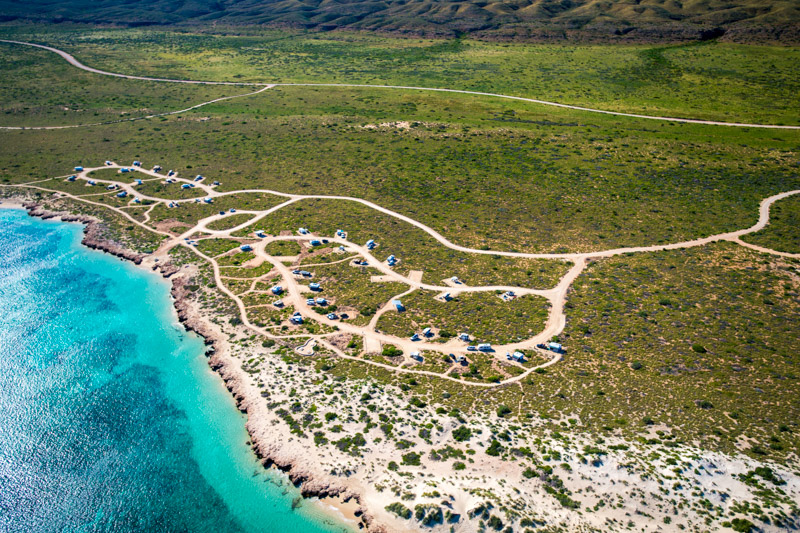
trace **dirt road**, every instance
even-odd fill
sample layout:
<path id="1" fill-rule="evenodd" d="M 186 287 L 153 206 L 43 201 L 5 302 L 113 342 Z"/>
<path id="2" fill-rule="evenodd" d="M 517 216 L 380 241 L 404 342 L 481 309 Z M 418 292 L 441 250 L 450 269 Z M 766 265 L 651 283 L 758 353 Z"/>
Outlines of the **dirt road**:
<path id="1" fill-rule="evenodd" d="M 593 108 L 531 98 L 493 93 L 447 88 L 435 88 L 397 85 L 385 85 L 330 83 L 297 83 L 233 82 L 193 80 L 139 76 L 109 72 L 87 66 L 68 53 L 59 49 L 44 45 L 26 42 L 10 40 L 0 40 L 4 43 L 35 47 L 47 50 L 59 55 L 72 65 L 80 69 L 97 74 L 135 80 L 175 83 L 244 86 L 278 86 L 361 88 L 452 93 L 493 98 L 498 98 L 593 113 L 632 118 L 670 122 L 686 123 L 719 126 L 799 130 L 800 126 L 713 121 L 697 119 L 656 116 L 597 109 Z"/>

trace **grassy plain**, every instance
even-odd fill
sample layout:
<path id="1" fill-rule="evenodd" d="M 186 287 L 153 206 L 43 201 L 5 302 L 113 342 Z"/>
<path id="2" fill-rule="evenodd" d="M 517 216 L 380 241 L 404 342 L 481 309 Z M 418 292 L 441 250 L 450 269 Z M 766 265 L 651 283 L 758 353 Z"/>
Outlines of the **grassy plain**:
<path id="1" fill-rule="evenodd" d="M 283 231 L 296 231 L 298 227 L 303 227 L 320 236 L 333 237 L 337 229 L 345 229 L 348 240 L 362 245 L 372 238 L 378 245 L 371 253 L 382 262 L 392 253 L 401 260 L 395 270 L 405 275 L 414 270 L 424 271 L 423 281 L 432 284 L 441 284 L 443 280 L 455 276 L 470 285 L 507 285 L 534 288 L 548 288 L 555 285 L 560 277 L 567 271 L 570 263 L 549 260 L 512 258 L 496 255 L 478 255 L 455 251 L 445 247 L 425 232 L 405 222 L 355 202 L 327 199 L 311 199 L 299 201 L 262 219 L 250 226 L 239 231 L 238 236 L 249 236 L 256 228 L 272 234 L 278 234 Z M 304 261 L 319 262 L 315 259 L 309 258 Z"/>
<path id="2" fill-rule="evenodd" d="M 160 198 L 176 200 L 181 199 L 198 198 L 206 195 L 202 189 L 194 188 L 183 189 L 180 183 L 168 184 L 160 180 L 151 180 L 149 181 L 143 181 L 142 185 L 135 186 L 136 191 L 144 195 Z M 141 178 L 140 174 L 134 174 L 131 178 Z M 119 175 L 116 179 L 120 179 Z"/>
<path id="3" fill-rule="evenodd" d="M 266 245 L 265 250 L 266 253 L 273 256 L 292 256 L 299 255 L 302 251 L 300 244 L 292 241 L 276 241 Z"/>
<path id="4" fill-rule="evenodd" d="M 795 195 L 774 203 L 771 208 L 769 225 L 764 229 L 753 234 L 745 235 L 742 239 L 747 242 L 782 252 L 793 253 L 800 253 L 800 196 Z"/>
<path id="5" fill-rule="evenodd" d="M 215 198 L 213 203 L 207 204 L 203 202 L 197 203 L 183 203 L 177 208 L 169 208 L 163 204 L 157 205 L 153 210 L 151 218 L 154 222 L 174 220 L 186 225 L 193 225 L 202 219 L 233 208 L 257 210 L 264 210 L 280 203 L 280 198 L 266 194 L 233 194 Z M 248 220 L 236 215 L 238 220 L 237 224 Z M 235 227 L 235 223 L 227 227 Z M 227 224 L 222 223 L 222 228 Z M 181 189 L 171 189 L 176 191 Z"/>
<path id="6" fill-rule="evenodd" d="M 407 286 L 396 282 L 381 283 L 371 283 L 370 277 L 380 273 L 374 269 L 351 266 L 349 262 L 313 267 L 312 271 L 315 281 L 322 283 L 323 289 L 322 296 L 330 300 L 336 307 L 337 312 L 347 312 L 350 316 L 348 322 L 363 326 L 367 325 L 377 309 L 387 303 L 394 295 L 407 290 Z M 349 309 L 355 309 L 358 313 L 354 315 Z"/>
<path id="7" fill-rule="evenodd" d="M 241 36 L 186 32 L 167 32 L 144 29 L 111 29 L 88 32 L 82 29 L 53 31 L 52 27 L 20 27 L 8 25 L 1 32 L 19 39 L 29 38 L 63 47 L 91 66 L 131 74 L 249 82 L 390 84 L 448 88 L 508 94 L 618 111 L 745 122 L 798 123 L 797 108 L 800 83 L 794 73 L 800 58 L 800 49 L 793 47 L 752 46 L 713 42 L 678 45 L 542 45 L 523 43 L 494 43 L 462 39 L 440 40 L 390 37 L 348 32 L 318 33 L 271 31 Z"/>
<path id="8" fill-rule="evenodd" d="M 212 238 L 203 239 L 198 242 L 198 249 L 205 254 L 210 256 L 215 257 L 236 248 L 240 247 L 241 243 L 238 241 L 230 239 Z"/>
<path id="9" fill-rule="evenodd" d="M 112 151 L 119 160 L 159 161 L 165 167 L 211 176 L 222 181 L 221 190 L 262 187 L 292 193 L 347 195 L 369 199 L 428 224 L 459 244 L 522 251 L 585 251 L 631 245 L 671 242 L 747 227 L 756 221 L 758 202 L 768 195 L 798 187 L 800 180 L 795 164 L 800 135 L 792 131 L 749 130 L 616 118 L 457 95 L 389 93 L 358 89 L 275 88 L 256 97 L 214 105 L 208 121 L 191 120 L 194 115 L 109 127 L 84 128 L 79 136 L 63 131 L 2 132 L 5 149 L 0 155 L 0 184 L 65 174 L 78 161 L 103 161 Z M 404 120 L 420 123 L 409 129 L 364 126 Z M 197 220 L 186 211 L 159 214 Z"/>
<path id="10" fill-rule="evenodd" d="M 199 172 L 222 180 L 221 190 L 262 187 L 297 193 L 344 194 L 370 199 L 422 221 L 464 245 L 535 251 L 572 251 L 680 240 L 743 227 L 755 220 L 757 202 L 764 196 L 797 186 L 800 181 L 795 163 L 800 137 L 796 132 L 740 129 L 623 119 L 465 95 L 334 88 L 278 87 L 254 97 L 217 104 L 189 114 L 137 123 L 84 128 L 79 136 L 70 131 L 2 132 L 7 149 L 0 153 L 0 183 L 65 174 L 76 162 L 139 159 L 191 174 Z M 82 86 L 82 75 L 101 85 L 109 79 L 69 68 L 63 81 Z M 189 206 L 180 212 L 156 208 L 155 218 L 197 219 Z M 771 102 L 792 110 L 794 95 L 771 95 Z M 24 76 L 20 67 L 13 85 L 35 83 L 37 71 Z M 15 54 L 33 54 L 27 62 L 34 62 L 41 51 L 27 50 Z M 792 49 L 774 51 L 791 61 Z M 103 39 L 128 35 L 110 30 Z M 43 100 L 45 95 L 34 92 L 29 97 Z M 761 64 L 756 51 L 750 62 Z M 398 45 L 390 40 L 385 46 L 389 50 Z M 200 206 L 211 214 L 215 206 Z M 408 121 L 410 129 L 395 126 Z M 713 54 L 716 47 L 701 48 Z"/>
<path id="11" fill-rule="evenodd" d="M 44 189 L 64 192 L 70 194 L 78 196 L 95 196 L 111 194 L 104 186 L 99 185 L 95 186 L 90 186 L 85 180 L 68 181 L 63 177 L 57 177 L 42 181 L 36 185 Z"/>
<path id="12" fill-rule="evenodd" d="M 434 298 L 438 293 L 419 290 L 405 296 L 402 300 L 406 310 L 402 312 L 388 312 L 381 316 L 376 327 L 383 332 L 401 337 L 409 337 L 414 333 L 421 333 L 422 329 L 429 327 L 439 330 L 438 339 L 448 340 L 464 332 L 468 333 L 479 342 L 502 344 L 524 340 L 534 335 L 543 329 L 547 316 L 548 305 L 544 298 L 533 296 L 523 296 L 504 302 L 496 292 L 463 293 L 448 301 Z M 445 339 L 442 339 L 441 332 L 445 332 Z"/>
<path id="13" fill-rule="evenodd" d="M 613 432 L 644 432 L 651 423 L 679 429 L 684 439 L 697 439 L 715 447 L 744 449 L 755 455 L 781 455 L 800 446 L 800 400 L 796 394 L 800 360 L 800 339 L 798 331 L 800 312 L 799 261 L 775 259 L 727 242 L 700 248 L 618 257 L 594 263 L 576 282 L 568 300 L 567 325 L 562 337 L 570 352 L 562 362 L 549 368 L 547 375 L 537 376 L 529 390 L 531 407 L 548 397 L 548 410 L 579 418 L 583 424 Z M 550 395 L 558 387 L 559 396 Z"/>
<path id="14" fill-rule="evenodd" d="M 761 198 L 800 186 L 797 165 L 800 135 L 793 131 L 741 129 L 619 118 L 494 99 L 449 94 L 336 88 L 276 87 L 256 97 L 224 102 L 182 116 L 77 130 L 0 132 L 0 185 L 67 175 L 76 163 L 138 160 L 222 180 L 221 191 L 261 187 L 290 193 L 344 195 L 368 199 L 427 224 L 460 245 L 522 251 L 580 251 L 677 241 L 752 226 Z M 724 244 L 698 249 L 620 257 L 592 264 L 570 294 L 564 340 L 570 350 L 564 360 L 512 388 L 480 392 L 448 381 L 419 378 L 415 384 L 379 369 L 339 361 L 331 374 L 374 378 L 411 387 L 414 392 L 462 409 L 505 403 L 519 413 L 574 420 L 576 425 L 603 433 L 651 433 L 664 424 L 680 430 L 681 439 L 778 458 L 798 448 L 797 360 L 797 266 Z M 356 35 L 229 38 L 130 30 L 51 34 L 39 39 L 63 45 L 94 66 L 132 72 L 240 79 L 314 79 L 442 85 L 457 82 L 465 88 L 502 91 L 636 111 L 738 120 L 796 121 L 797 81 L 791 74 L 798 61 L 796 49 L 744 47 L 714 43 L 670 48 L 538 46 L 372 38 Z M 303 199 L 252 226 L 273 233 L 305 226 L 328 236 L 341 226 L 355 242 L 377 239 L 376 257 L 397 254 L 400 271 L 424 270 L 427 283 L 457 274 L 468 282 L 551 286 L 567 266 L 556 262 L 519 262 L 488 256 L 470 259 L 431 243 L 427 235 L 355 203 Z M 529 330 L 503 331 L 504 323 L 517 319 L 494 294 L 474 296 L 469 317 L 438 310 L 429 294 L 405 299 L 415 323 L 394 324 L 400 335 L 425 324 L 464 327 L 489 341 L 528 335 Z M 45 73 L 23 65 L 52 65 L 35 51 L 15 51 L 0 106 L 21 124 L 17 102 L 29 108 L 27 118 L 60 122 L 85 116 L 58 113 L 55 95 L 32 88 Z M 162 86 L 148 93 L 127 80 L 131 88 L 103 88 L 108 79 L 67 69 L 57 74 L 67 89 L 97 83 L 98 101 L 116 115 L 112 97 L 118 90 L 126 104 L 141 96 L 172 106 L 195 88 Z M 174 209 L 156 206 L 153 222 L 176 220 L 187 225 L 231 207 L 265 209 L 285 200 L 272 194 L 240 193 Z M 365 274 L 345 264 L 315 268 L 315 275 L 337 280 L 326 288 L 340 305 L 373 305 L 359 295 L 369 287 Z M 792 251 L 796 235 L 795 199 L 774 205 L 775 222 L 750 241 Z M 145 235 L 126 220 L 96 205 L 79 208 L 106 217 L 108 234 L 140 250 L 153 247 L 162 239 Z M 249 254 L 233 254 L 224 272 L 239 275 Z M 287 313 L 259 307 L 259 322 L 273 324 Z M 544 307 L 535 306 L 519 327 L 540 326 Z M 68 190 L 75 185 L 52 179 L 37 185 L 50 190 Z M 477 306 L 504 306 L 478 324 Z M 201 249 L 216 254 L 235 244 L 201 242 Z M 399 288 L 379 284 L 374 305 Z M 490 378 L 491 362 L 480 360 L 476 379 Z M 270 303 L 270 295 L 249 296 L 248 305 Z M 122 200 L 103 196 L 101 201 L 120 206 Z"/>
<path id="15" fill-rule="evenodd" d="M 235 213 L 209 223 L 206 227 L 210 230 L 215 231 L 221 231 L 228 230 L 246 223 L 254 218 L 254 215 L 245 213 Z"/>
<path id="16" fill-rule="evenodd" d="M 184 86 L 100 76 L 79 70 L 51 52 L 0 42 L 0 70 L 3 74 L 3 82 L 0 86 L 0 126 L 44 126 L 86 124 L 127 119 L 185 108 L 222 96 L 238 94 L 248 91 L 235 87 L 211 86 Z"/>

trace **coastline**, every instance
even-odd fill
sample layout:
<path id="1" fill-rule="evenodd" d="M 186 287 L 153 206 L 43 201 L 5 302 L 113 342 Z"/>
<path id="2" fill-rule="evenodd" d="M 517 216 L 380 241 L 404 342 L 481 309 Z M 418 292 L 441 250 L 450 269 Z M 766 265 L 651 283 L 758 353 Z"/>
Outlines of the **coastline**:
<path id="1" fill-rule="evenodd" d="M 168 262 L 144 261 L 146 257 L 99 236 L 99 226 L 101 221 L 91 216 L 50 210 L 42 207 L 38 202 L 23 197 L 11 196 L 0 199 L 0 209 L 24 210 L 29 216 L 48 220 L 83 224 L 82 245 L 134 263 L 138 267 L 160 274 L 164 280 L 169 282 L 173 306 L 176 311 L 178 320 L 185 329 L 200 336 L 207 348 L 205 353 L 209 367 L 218 375 L 233 398 L 238 409 L 247 416 L 246 430 L 250 438 L 250 446 L 261 464 L 266 469 L 273 467 L 282 472 L 300 491 L 302 497 L 313 504 L 333 519 L 348 525 L 354 530 L 362 528 L 379 533 L 390 533 L 385 528 L 376 526 L 361 506 L 359 495 L 346 488 L 327 481 L 307 466 L 301 467 L 295 454 L 287 454 L 258 438 L 251 425 L 253 416 L 248 407 L 254 403 L 247 398 L 242 385 L 241 369 L 236 367 L 233 360 L 225 355 L 229 344 L 226 338 L 203 313 L 195 309 L 189 301 L 184 287 L 188 277 L 184 275 L 177 275 L 181 269 Z"/>
<path id="2" fill-rule="evenodd" d="M 248 416 L 246 427 L 251 440 L 251 447 L 265 468 L 273 467 L 286 474 L 290 481 L 299 488 L 303 497 L 310 500 L 318 497 L 321 507 L 329 507 L 347 520 L 365 526 L 368 531 L 383 532 L 388 530 L 374 523 L 373 519 L 361 505 L 362 496 L 348 487 L 324 476 L 308 461 L 301 459 L 301 453 L 292 446 L 282 446 L 275 442 L 274 433 L 270 436 L 259 430 L 259 425 L 253 420 L 260 416 L 264 419 L 272 418 L 272 414 L 267 410 L 264 404 L 253 400 L 261 397 L 258 391 L 249 391 L 243 372 L 229 355 L 229 347 L 227 339 L 204 315 L 193 306 L 187 297 L 185 286 L 186 277 L 173 275 L 179 270 L 171 265 L 154 263 L 150 268 L 171 281 L 173 301 L 179 320 L 187 330 L 194 332 L 202 337 L 208 347 L 209 366 L 221 377 L 226 387 L 233 397 L 239 410 Z M 291 439 L 287 432 L 274 426 L 270 429 L 282 433 L 285 440 Z M 148 261 L 143 267 L 150 266 Z"/>
<path id="3" fill-rule="evenodd" d="M 503 504 L 493 507 L 492 500 L 498 502 L 512 498 L 524 503 L 536 524 L 556 525 L 564 530 L 588 529 L 621 531 L 623 526 L 611 525 L 624 512 L 640 531 L 664 531 L 664 518 L 676 515 L 638 500 L 636 494 L 660 491 L 663 481 L 652 477 L 654 471 L 664 479 L 672 479 L 673 469 L 665 459 L 634 466 L 634 457 L 642 458 L 654 449 L 610 437 L 611 450 L 602 450 L 602 460 L 588 461 L 576 451 L 595 444 L 591 434 L 579 435 L 570 442 L 560 436 L 547 442 L 564 463 L 543 468 L 560 468 L 554 482 L 548 474 L 526 475 L 515 461 L 489 456 L 480 442 L 466 443 L 469 465 L 456 475 L 448 462 L 427 457 L 434 447 L 453 443 L 450 434 L 457 425 L 453 420 L 443 423 L 440 436 L 415 448 L 424 459 L 421 467 L 403 467 L 402 473 L 387 465 L 402 454 L 389 439 L 380 440 L 377 427 L 370 437 L 373 443 L 358 456 L 332 452 L 290 426 L 276 405 L 289 407 L 294 391 L 286 395 L 287 382 L 302 374 L 286 375 L 287 363 L 274 355 L 255 377 L 246 367 L 245 360 L 274 354 L 259 343 L 249 342 L 252 332 L 216 319 L 214 311 L 203 309 L 189 286 L 199 271 L 193 264 L 178 266 L 170 263 L 164 250 L 146 256 L 134 253 L 101 237 L 102 219 L 45 209 L 35 202 L 13 200 L 7 204 L 5 197 L 0 208 L 17 204 L 32 216 L 85 224 L 82 245 L 132 261 L 139 267 L 155 271 L 170 282 L 173 303 L 182 326 L 204 338 L 209 366 L 222 378 L 238 409 L 247 416 L 246 428 L 250 446 L 265 469 L 273 466 L 285 473 L 306 500 L 296 499 L 291 507 L 307 502 L 318 506 L 327 517 L 344 518 L 351 526 L 373 532 L 428 531 L 443 533 L 452 525 L 447 516 L 455 516 L 455 531 L 476 531 L 476 521 L 487 519 L 492 508 L 499 514 Z M 741 455 L 700 450 L 691 444 L 668 449 L 699 464 L 701 469 L 686 473 L 687 485 L 694 484 L 716 504 L 753 499 L 753 490 L 742 483 L 741 477 L 762 463 Z M 387 386 L 385 391 L 368 390 L 382 407 L 398 411 L 407 409 L 406 397 L 395 387 Z M 401 497 L 416 491 L 424 503 L 413 508 L 418 518 L 397 517 L 387 509 L 400 499 L 402 489 L 408 490 Z M 587 512 L 577 512 L 552 497 L 550 483 L 566 484 Z M 786 491 L 793 497 L 800 497 L 800 477 L 785 466 L 769 464 L 787 482 Z M 508 429 L 508 421 L 490 416 L 470 424 L 478 434 Z M 419 507 L 444 509 L 445 519 L 432 527 L 420 521 Z M 369 386 L 354 381 L 350 406 L 360 407 L 357 398 Z M 312 402 L 317 391 L 302 379 L 304 400 Z M 688 516 L 688 527 L 701 527 L 701 515 Z M 338 410 L 337 402 L 325 401 L 324 408 Z M 615 498 L 616 507 L 599 503 Z M 431 407 L 422 414 L 433 417 Z M 489 481 L 495 492 L 485 490 Z M 763 531 L 780 531 L 775 526 Z M 265 390 L 261 378 L 271 387 Z"/>

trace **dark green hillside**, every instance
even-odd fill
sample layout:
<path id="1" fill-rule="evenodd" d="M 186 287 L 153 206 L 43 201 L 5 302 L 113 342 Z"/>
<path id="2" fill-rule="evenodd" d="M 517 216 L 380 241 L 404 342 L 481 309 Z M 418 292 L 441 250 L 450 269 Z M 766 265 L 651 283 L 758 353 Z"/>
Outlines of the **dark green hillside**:
<path id="1" fill-rule="evenodd" d="M 284 26 L 317 30 L 328 30 L 340 28 L 375 30 L 431 35 L 452 35 L 464 32 L 490 38 L 539 40 L 578 39 L 619 39 L 639 41 L 667 41 L 703 39 L 721 37 L 741 41 L 774 41 L 797 42 L 800 34 L 800 6 L 794 0 L 689 0 L 682 2 L 667 0 L 438 0 L 303 0 L 145 0 L 133 2 L 120 0 L 74 0 L 70 1 L 36 0 L 25 2 L 1 0 L 0 9 L 4 20 L 25 19 L 45 21 L 67 21 L 129 25 L 207 24 Z"/>

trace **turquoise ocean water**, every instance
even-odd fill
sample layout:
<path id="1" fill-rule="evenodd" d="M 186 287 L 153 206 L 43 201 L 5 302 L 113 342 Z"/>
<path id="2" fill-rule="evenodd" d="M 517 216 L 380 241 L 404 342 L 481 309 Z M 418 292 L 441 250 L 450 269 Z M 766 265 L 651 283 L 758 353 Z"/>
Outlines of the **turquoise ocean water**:
<path id="1" fill-rule="evenodd" d="M 281 474 L 263 470 L 248 447 L 244 421 L 218 376 L 208 368 L 201 339 L 182 330 L 172 307 L 166 282 L 130 264 L 80 245 L 82 226 L 30 218 L 21 210 L 0 209 L 0 532 L 248 532 L 313 533 L 350 531 L 310 501 L 291 509 L 299 493 Z"/>

